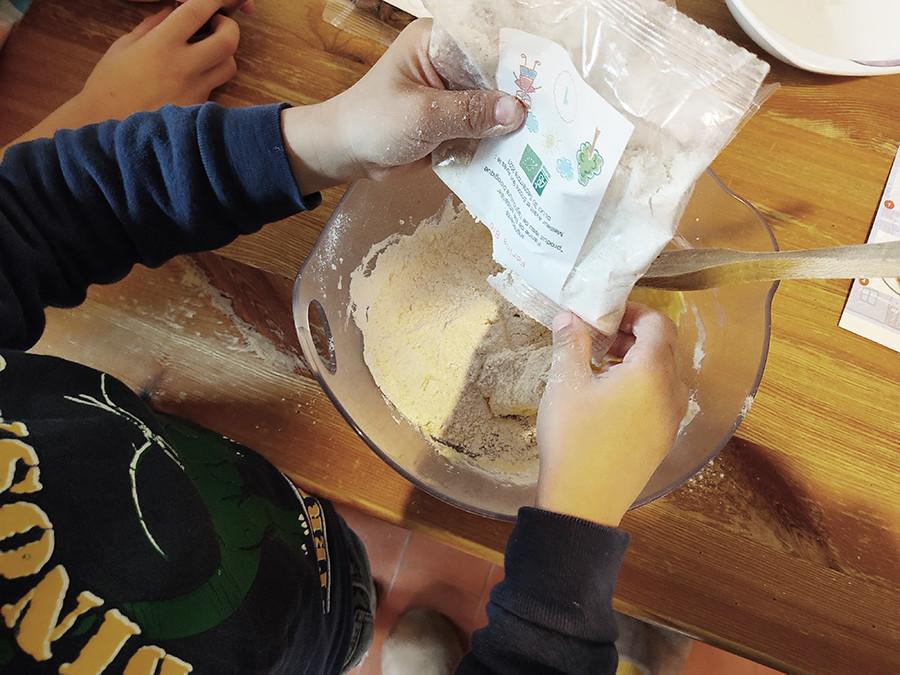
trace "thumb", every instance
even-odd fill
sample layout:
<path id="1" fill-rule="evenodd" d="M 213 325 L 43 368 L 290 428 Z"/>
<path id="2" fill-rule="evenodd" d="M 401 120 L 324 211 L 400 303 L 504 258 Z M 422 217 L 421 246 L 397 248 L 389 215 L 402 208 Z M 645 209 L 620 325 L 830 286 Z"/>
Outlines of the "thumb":
<path id="1" fill-rule="evenodd" d="M 429 110 L 433 112 L 433 141 L 437 143 L 460 138 L 477 139 L 507 134 L 519 128 L 524 121 L 526 112 L 524 105 L 515 97 L 499 91 L 473 90 L 469 91 L 433 91 L 434 100 Z"/>
<path id="2" fill-rule="evenodd" d="M 589 327 L 576 316 L 569 312 L 562 312 L 555 317 L 552 324 L 553 332 L 553 354 L 549 382 L 560 382 L 564 384 L 576 384 L 590 379 L 592 373 L 591 368 L 591 337 Z"/>

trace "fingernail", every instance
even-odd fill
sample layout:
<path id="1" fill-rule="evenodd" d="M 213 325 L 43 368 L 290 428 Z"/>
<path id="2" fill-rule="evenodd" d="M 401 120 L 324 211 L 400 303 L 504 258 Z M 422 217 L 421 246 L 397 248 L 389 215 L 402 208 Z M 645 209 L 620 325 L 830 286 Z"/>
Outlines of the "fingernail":
<path id="1" fill-rule="evenodd" d="M 506 95 L 500 98 L 495 105 L 495 119 L 498 124 L 505 126 L 511 126 L 519 120 L 519 105 L 518 100 L 514 97 Z"/>
<path id="2" fill-rule="evenodd" d="M 552 328 L 554 332 L 560 331 L 571 325 L 573 321 L 573 315 L 569 312 L 562 312 L 555 316 L 552 322 Z"/>

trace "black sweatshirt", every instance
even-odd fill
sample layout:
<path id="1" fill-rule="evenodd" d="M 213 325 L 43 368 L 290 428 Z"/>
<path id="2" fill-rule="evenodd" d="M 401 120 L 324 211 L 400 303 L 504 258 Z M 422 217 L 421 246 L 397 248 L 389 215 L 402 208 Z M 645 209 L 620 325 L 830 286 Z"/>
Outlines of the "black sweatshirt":
<path id="1" fill-rule="evenodd" d="M 95 671 L 151 673 L 157 663 L 168 672 L 233 673 L 279 672 L 338 673 L 350 635 L 349 559 L 336 514 L 327 502 L 302 494 L 258 455 L 209 433 L 152 413 L 136 395 L 110 376 L 64 360 L 25 353 L 43 331 L 45 306 L 77 306 L 90 284 L 119 280 L 137 263 L 155 267 L 177 254 L 213 249 L 273 221 L 318 204 L 319 196 L 301 197 L 287 159 L 280 131 L 280 105 L 229 111 L 209 104 L 185 109 L 173 108 L 72 131 L 10 148 L 0 166 L 0 610 L 0 668 L 9 672 L 57 672 L 64 662 Z M 536 509 L 522 509 L 506 551 L 506 578 L 492 591 L 488 627 L 473 635 L 472 649 L 458 670 L 463 673 L 613 673 L 616 666 L 611 596 L 628 537 L 622 532 Z"/>

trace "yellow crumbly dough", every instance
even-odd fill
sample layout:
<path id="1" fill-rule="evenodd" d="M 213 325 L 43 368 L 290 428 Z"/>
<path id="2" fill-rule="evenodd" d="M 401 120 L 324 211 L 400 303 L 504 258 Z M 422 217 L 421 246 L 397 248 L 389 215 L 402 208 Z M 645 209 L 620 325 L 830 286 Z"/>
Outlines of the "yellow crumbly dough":
<path id="1" fill-rule="evenodd" d="M 438 214 L 422 222 L 412 235 L 395 235 L 375 245 L 350 278 L 351 313 L 363 336 L 365 362 L 382 393 L 395 409 L 420 429 L 441 453 L 455 459 L 463 459 L 508 480 L 529 482 L 537 477 L 535 418 L 551 361 L 551 337 L 549 331 L 523 314 L 494 291 L 485 280 L 497 269 L 491 257 L 491 238 L 487 229 L 474 221 L 468 213 L 449 200 Z M 677 320 L 685 306 L 680 294 L 638 290 L 635 299 L 658 307 Z"/>
<path id="2" fill-rule="evenodd" d="M 544 368 L 531 368 L 531 383 L 520 378 L 511 383 L 499 376 L 497 355 L 520 354 L 549 346 L 549 331 L 522 315 L 494 291 L 485 280 L 496 269 L 491 257 L 491 239 L 487 230 L 449 202 L 439 214 L 421 223 L 412 235 L 395 237 L 376 245 L 351 277 L 352 314 L 364 338 L 364 359 L 383 394 L 397 410 L 425 433 L 442 453 L 456 457 L 463 455 L 484 469 L 515 479 L 533 480 L 537 469 L 534 417 L 549 360 L 544 354 Z M 499 385 L 499 398 L 492 412 L 491 383 Z M 516 392 L 527 392 L 521 397 L 533 403 L 524 406 L 515 400 Z"/>

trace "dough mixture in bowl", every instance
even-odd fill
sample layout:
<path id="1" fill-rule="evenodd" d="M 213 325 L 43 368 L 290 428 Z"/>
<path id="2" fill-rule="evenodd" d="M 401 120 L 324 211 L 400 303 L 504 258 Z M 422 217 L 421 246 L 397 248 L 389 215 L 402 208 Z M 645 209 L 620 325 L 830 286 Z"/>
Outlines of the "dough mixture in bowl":
<path id="1" fill-rule="evenodd" d="M 491 256 L 492 241 L 488 229 L 474 221 L 466 210 L 448 199 L 441 211 L 418 225 L 411 235 L 394 235 L 375 245 L 350 278 L 351 313 L 363 336 L 365 361 L 378 387 L 395 409 L 423 432 L 439 452 L 451 459 L 465 461 L 508 481 L 527 484 L 536 481 L 538 467 L 535 425 L 537 410 L 551 361 L 551 334 L 547 329 L 523 314 L 491 288 L 486 279 L 498 269 Z M 640 298 L 655 305 L 664 304 L 670 315 L 683 309 L 680 294 L 665 294 L 666 299 Z"/>
<path id="2" fill-rule="evenodd" d="M 351 277 L 352 315 L 364 338 L 364 358 L 377 385 L 396 410 L 419 428 L 445 456 L 465 459 L 485 470 L 517 482 L 534 482 L 537 470 L 535 416 L 549 366 L 551 337 L 547 329 L 521 314 L 490 287 L 485 279 L 497 269 L 491 257 L 491 238 L 487 229 L 473 220 L 466 210 L 448 201 L 439 213 L 421 223 L 412 235 L 393 236 L 375 246 Z"/>

